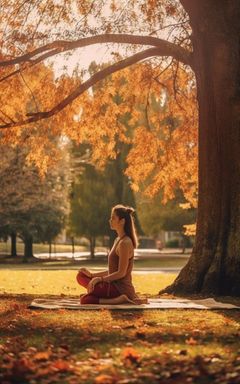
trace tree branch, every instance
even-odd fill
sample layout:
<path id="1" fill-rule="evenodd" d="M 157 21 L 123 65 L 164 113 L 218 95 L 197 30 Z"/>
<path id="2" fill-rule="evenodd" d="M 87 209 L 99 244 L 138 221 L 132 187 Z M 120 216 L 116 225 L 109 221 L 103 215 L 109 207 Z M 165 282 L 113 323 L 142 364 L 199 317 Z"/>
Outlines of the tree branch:
<path id="1" fill-rule="evenodd" d="M 173 53 L 168 53 L 168 55 L 178 55 L 178 60 L 182 61 L 186 64 L 190 64 L 189 59 L 191 53 L 180 46 L 162 39 L 157 38 L 152 36 L 143 36 L 124 34 L 104 34 L 101 35 L 83 38 L 75 41 L 70 41 L 58 40 L 38 48 L 28 53 L 13 59 L 8 60 L 0 61 L 0 67 L 4 67 L 12 65 L 19 64 L 25 62 L 32 62 L 32 58 L 40 54 L 45 53 L 42 59 L 52 56 L 58 53 L 95 44 L 106 43 L 117 43 L 128 44 L 147 45 L 157 47 L 164 47 L 167 51 Z M 48 56 L 45 52 L 50 51 Z"/>
<path id="2" fill-rule="evenodd" d="M 50 52 L 46 52 L 46 53 L 38 57 L 37 59 L 31 60 L 31 63 L 29 64 L 25 64 L 25 67 L 24 65 L 18 69 L 1 78 L 0 79 L 0 83 L 17 74 L 22 72 L 26 69 L 28 68 L 28 69 L 35 65 L 44 60 L 50 56 L 54 55 L 55 54 L 59 53 L 59 49 L 54 49 L 56 50 L 51 50 Z"/>
<path id="3" fill-rule="evenodd" d="M 155 56 L 168 56 L 172 54 L 172 46 L 170 52 L 166 49 L 166 45 L 162 47 L 154 48 L 149 48 L 119 62 L 109 66 L 98 72 L 91 77 L 85 82 L 78 87 L 69 95 L 58 104 L 48 111 L 28 114 L 29 118 L 27 119 L 16 122 L 11 122 L 7 124 L 0 125 L 0 129 L 9 128 L 27 124 L 51 117 L 59 112 L 71 103 L 85 91 L 99 81 L 111 74 L 127 67 L 144 59 Z"/>
<path id="4" fill-rule="evenodd" d="M 13 119 L 0 109 L 0 112 L 9 120 L 14 124 L 15 124 L 15 121 Z"/>

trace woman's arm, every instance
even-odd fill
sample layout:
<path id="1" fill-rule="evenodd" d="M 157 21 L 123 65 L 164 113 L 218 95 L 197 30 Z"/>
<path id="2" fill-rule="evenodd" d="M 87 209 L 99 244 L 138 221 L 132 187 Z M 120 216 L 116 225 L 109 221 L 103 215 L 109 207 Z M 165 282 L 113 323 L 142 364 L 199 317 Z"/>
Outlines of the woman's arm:
<path id="1" fill-rule="evenodd" d="M 108 273 L 108 271 L 107 270 L 99 272 L 93 273 L 88 270 L 89 269 L 82 267 L 84 268 L 80 268 L 79 272 L 81 272 L 85 275 L 91 278 L 97 277 L 101 277 L 107 275 Z"/>
<path id="2" fill-rule="evenodd" d="M 130 256 L 131 258 L 132 250 L 132 245 L 128 242 L 123 241 L 119 243 L 118 250 L 119 258 L 118 269 L 117 271 L 110 274 L 105 275 L 102 277 L 102 281 L 107 282 L 109 282 L 123 278 L 126 274 Z"/>
<path id="3" fill-rule="evenodd" d="M 91 273 L 91 277 L 93 278 L 96 277 L 102 277 L 108 275 L 108 270 L 103 271 L 94 273 Z"/>

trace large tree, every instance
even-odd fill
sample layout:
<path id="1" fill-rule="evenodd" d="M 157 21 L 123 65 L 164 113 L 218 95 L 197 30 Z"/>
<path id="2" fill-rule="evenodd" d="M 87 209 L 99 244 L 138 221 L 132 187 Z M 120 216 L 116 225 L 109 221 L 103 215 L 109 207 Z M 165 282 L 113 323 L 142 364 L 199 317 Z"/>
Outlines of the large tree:
<path id="1" fill-rule="evenodd" d="M 167 291 L 188 292 L 195 292 L 240 295 L 240 268 L 239 235 L 240 224 L 239 217 L 239 199 L 240 193 L 238 180 L 239 176 L 239 115 L 237 111 L 239 103 L 239 46 L 240 26 L 238 20 L 240 13 L 240 3 L 236 1 L 185 1 L 181 1 L 189 15 L 192 29 L 192 36 L 193 50 L 192 57 L 198 92 L 199 118 L 199 189 L 197 230 L 196 243 L 191 258 L 174 283 Z"/>
<path id="2" fill-rule="evenodd" d="M 57 18 L 62 11 L 65 23 L 70 23 L 72 13 L 70 9 L 73 3 L 77 5 L 86 29 L 75 29 L 76 34 L 72 40 L 65 40 L 58 29 L 55 34 L 62 37 L 51 42 L 47 39 L 51 34 L 41 34 L 46 43 L 38 44 L 39 40 L 35 40 L 35 45 L 25 44 L 31 27 L 24 36 L 26 20 L 25 14 L 21 13 L 25 3 L 20 8 L 20 2 L 8 2 L 8 6 L 4 3 L 8 13 L 8 22 L 16 27 L 21 26 L 23 34 L 11 33 L 9 27 L 3 29 L 8 38 L 5 48 L 9 56 L 0 63 L 1 67 L 13 66 L 5 75 L 10 76 L 10 71 L 17 71 L 27 65 L 33 65 L 43 59 L 76 48 L 98 43 L 118 43 L 149 47 L 144 50 L 130 55 L 126 58 L 111 65 L 95 74 L 87 81 L 77 86 L 73 92 L 47 110 L 39 111 L 28 117 L 21 116 L 13 121 L 4 110 L 2 129 L 6 129 L 53 116 L 99 80 L 116 71 L 149 57 L 169 56 L 189 67 L 194 71 L 196 78 L 199 113 L 199 194 L 196 242 L 192 256 L 173 284 L 165 291 L 180 293 L 195 293 L 240 295 L 240 255 L 239 232 L 240 228 L 239 179 L 239 60 L 240 4 L 238 0 L 200 0 L 132 1 L 119 12 L 120 5 L 111 0 L 112 20 L 105 17 L 99 9 L 103 2 L 75 1 L 63 0 L 64 4 L 53 11 L 53 2 L 49 0 L 44 11 L 47 18 L 53 12 L 52 20 L 57 26 Z M 35 27 L 33 35 L 41 40 L 41 35 Z M 167 30 L 164 39 L 160 38 L 159 30 Z M 90 26 L 91 14 L 96 17 L 95 25 Z M 17 45 L 8 43 L 19 38 L 19 52 Z M 170 29 L 166 29 L 163 19 L 169 20 Z M 176 25 L 181 29 L 176 34 Z M 20 54 L 21 49 L 25 49 L 25 54 Z"/>

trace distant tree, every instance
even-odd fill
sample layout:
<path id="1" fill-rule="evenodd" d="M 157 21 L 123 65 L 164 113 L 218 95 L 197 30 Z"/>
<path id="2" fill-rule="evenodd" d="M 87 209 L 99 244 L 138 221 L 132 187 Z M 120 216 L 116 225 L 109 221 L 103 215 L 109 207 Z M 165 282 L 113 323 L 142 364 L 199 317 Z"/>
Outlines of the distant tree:
<path id="1" fill-rule="evenodd" d="M 4 224 L 4 222 L 2 222 L 0 226 L 0 239 L 7 241 L 10 235 L 11 243 L 11 249 L 10 253 L 12 257 L 16 257 L 17 255 L 17 234 L 15 229 L 13 225 L 12 227 Z M 0 216 L 1 218 L 1 214 Z"/>
<path id="2" fill-rule="evenodd" d="M 96 237 L 110 234 L 109 233 L 109 225 L 110 211 L 115 199 L 113 186 L 109 180 L 105 171 L 96 170 L 93 165 L 86 163 L 81 166 L 81 172 L 76 177 L 72 187 L 71 195 L 69 224 L 71 232 L 76 236 L 85 236 L 89 241 L 91 258 L 94 258 L 94 253 L 96 241 Z"/>
<path id="3" fill-rule="evenodd" d="M 162 203 L 162 193 L 158 193 L 154 198 L 150 200 L 143 197 L 144 196 L 138 197 L 137 202 L 139 216 L 144 233 L 150 236 L 157 237 L 162 230 L 167 231 L 177 231 L 181 233 L 183 242 L 183 250 L 184 248 L 184 242 L 186 241 L 185 234 L 185 225 L 195 223 L 196 219 L 196 209 L 190 207 L 190 205 L 188 209 L 184 208 L 183 210 L 182 206 L 186 206 L 182 193 L 178 191 L 175 198 L 170 200 L 165 204 Z"/>
<path id="4" fill-rule="evenodd" d="M 129 152 L 129 144 L 119 142 L 117 143 L 118 149 L 118 153 L 115 159 L 111 160 L 108 160 L 105 170 L 108 180 L 108 182 L 112 185 L 114 192 L 114 198 L 113 205 L 119 204 L 128 205 L 136 209 L 136 202 L 135 193 L 131 187 L 131 179 L 125 174 L 126 164 L 126 159 Z M 143 232 L 139 218 L 138 211 L 136 211 L 135 216 L 135 222 L 138 235 L 139 234 L 143 234 Z M 110 231 L 110 243 L 112 244 L 114 238 L 116 234 Z"/>
<path id="5" fill-rule="evenodd" d="M 27 163 L 27 148 L 13 148 L 9 146 L 1 147 L 3 163 L 0 166 L 1 186 L 0 195 L 0 216 L 1 228 L 12 238 L 12 255 L 16 254 L 16 235 L 22 238 L 25 244 L 24 251 L 25 258 L 33 255 L 32 245 L 34 239 L 41 239 L 41 241 L 48 241 L 56 236 L 60 231 L 63 225 L 66 208 L 66 180 L 65 169 L 59 164 L 54 167 L 50 168 L 44 179 L 40 177 L 38 169 L 34 166 Z"/>
<path id="6" fill-rule="evenodd" d="M 23 240 L 25 245 L 24 250 L 24 255 L 25 259 L 33 256 L 33 241 L 40 242 L 51 244 L 54 238 L 60 233 L 64 226 L 64 217 L 65 219 L 64 211 L 61 207 L 53 205 L 48 203 L 40 202 L 37 206 L 37 204 L 31 209 L 22 213 L 18 213 L 20 220 L 18 233 L 19 237 Z"/>

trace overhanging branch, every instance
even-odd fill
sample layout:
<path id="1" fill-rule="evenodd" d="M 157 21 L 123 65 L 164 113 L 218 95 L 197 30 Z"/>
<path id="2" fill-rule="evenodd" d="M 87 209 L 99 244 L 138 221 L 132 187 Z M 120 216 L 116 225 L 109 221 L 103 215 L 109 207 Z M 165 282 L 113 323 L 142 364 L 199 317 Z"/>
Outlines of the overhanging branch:
<path id="1" fill-rule="evenodd" d="M 43 61 L 50 56 L 57 54 L 59 51 L 60 50 L 56 49 L 45 53 L 46 54 L 44 54 L 33 60 L 31 60 L 30 64 L 26 63 L 22 66 L 16 70 L 1 78 L 0 79 L 0 83 L 19 73 L 23 72 L 27 67 L 28 69 L 42 61 Z"/>
<path id="2" fill-rule="evenodd" d="M 20 121 L 14 122 L 12 121 L 7 124 L 1 125 L 0 126 L 1 129 L 14 127 L 28 124 L 51 117 L 59 112 L 72 102 L 86 90 L 92 86 L 99 81 L 111 74 L 127 67 L 144 59 L 155 56 L 171 56 L 178 60 L 182 61 L 185 64 L 191 65 L 191 54 L 185 50 L 181 49 L 185 52 L 180 51 L 176 48 L 182 48 L 170 43 L 164 42 L 168 44 L 163 44 L 160 46 L 148 49 L 107 67 L 95 74 L 85 82 L 78 87 L 69 95 L 58 104 L 48 111 L 28 114 L 29 118 Z"/>
<path id="3" fill-rule="evenodd" d="M 5 67 L 13 65 L 27 62 L 31 62 L 35 59 L 39 62 L 39 55 L 44 53 L 43 58 L 44 59 L 57 54 L 78 48 L 84 47 L 96 44 L 109 43 L 133 44 L 136 45 L 145 45 L 157 47 L 164 47 L 168 51 L 173 51 L 177 53 L 179 57 L 183 57 L 181 61 L 185 61 L 190 54 L 190 52 L 179 46 L 168 41 L 151 36 L 144 36 L 124 34 L 104 34 L 102 35 L 92 36 L 73 41 L 58 40 L 51 43 L 45 45 L 23 55 L 12 59 L 0 61 L 0 67 Z"/>

